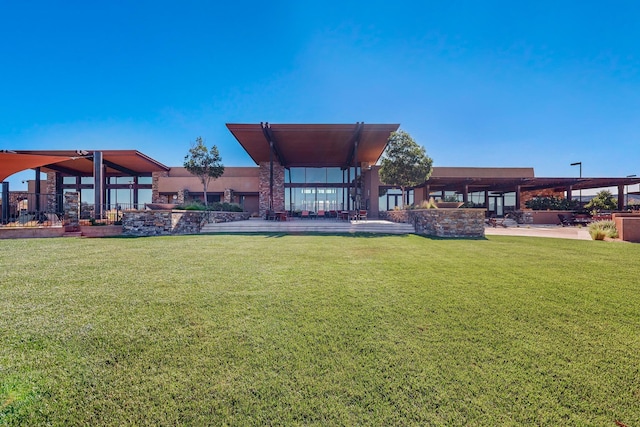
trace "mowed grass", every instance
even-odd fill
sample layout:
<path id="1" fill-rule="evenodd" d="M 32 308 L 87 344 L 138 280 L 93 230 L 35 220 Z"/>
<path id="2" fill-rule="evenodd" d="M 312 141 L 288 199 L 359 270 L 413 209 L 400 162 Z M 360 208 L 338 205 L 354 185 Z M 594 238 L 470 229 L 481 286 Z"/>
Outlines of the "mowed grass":
<path id="1" fill-rule="evenodd" d="M 485 240 L 441 240 L 410 236 L 317 236 L 212 235 L 129 239 L 49 239 L 0 241 L 0 425 L 593 425 L 640 424 L 640 244 L 490 236 Z"/>

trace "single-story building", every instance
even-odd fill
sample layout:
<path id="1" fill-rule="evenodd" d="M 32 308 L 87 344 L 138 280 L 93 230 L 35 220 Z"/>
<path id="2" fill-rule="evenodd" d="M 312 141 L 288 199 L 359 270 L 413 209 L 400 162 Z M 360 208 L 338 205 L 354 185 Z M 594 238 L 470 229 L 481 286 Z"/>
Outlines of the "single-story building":
<path id="1" fill-rule="evenodd" d="M 398 124 L 358 124 L 226 124 L 229 130 L 257 165 L 252 167 L 226 166 L 223 176 L 212 181 L 207 192 L 208 200 L 236 203 L 252 214 L 263 215 L 268 211 L 330 211 L 366 209 L 370 219 L 401 204 L 416 203 L 431 197 L 438 199 L 454 197 L 461 201 L 487 209 L 488 215 L 501 216 L 507 211 L 523 209 L 526 200 L 541 195 L 572 197 L 576 190 L 610 187 L 617 187 L 619 208 L 623 208 L 625 186 L 640 183 L 640 177 L 612 178 L 535 178 L 533 168 L 498 168 L 434 167 L 430 179 L 407 192 L 403 203 L 400 190 L 380 181 L 378 162 L 384 151 L 390 134 L 399 128 Z M 28 198 L 29 210 L 58 212 L 62 211 L 62 199 L 65 192 L 79 192 L 81 205 L 97 217 L 111 209 L 143 208 L 149 204 L 183 203 L 204 198 L 200 180 L 182 167 L 168 167 L 135 150 L 5 150 L 0 153 L 0 181 L 17 172 L 28 169 L 36 170 L 36 179 L 30 182 L 28 192 L 10 192 L 8 182 L 2 182 L 2 217 L 4 223 L 12 214 L 12 202 Z M 46 182 L 40 180 L 40 172 L 47 174 Z"/>

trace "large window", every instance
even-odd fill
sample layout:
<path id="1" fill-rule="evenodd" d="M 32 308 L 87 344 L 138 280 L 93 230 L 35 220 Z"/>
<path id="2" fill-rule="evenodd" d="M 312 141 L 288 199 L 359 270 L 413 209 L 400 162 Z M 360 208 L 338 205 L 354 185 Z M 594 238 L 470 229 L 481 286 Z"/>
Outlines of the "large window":
<path id="1" fill-rule="evenodd" d="M 285 205 L 288 210 L 293 211 L 309 210 L 314 212 L 323 211 L 354 209 L 354 202 L 350 195 L 356 173 L 356 168 L 343 169 L 335 167 L 328 168 L 289 168 L 285 175 Z"/>

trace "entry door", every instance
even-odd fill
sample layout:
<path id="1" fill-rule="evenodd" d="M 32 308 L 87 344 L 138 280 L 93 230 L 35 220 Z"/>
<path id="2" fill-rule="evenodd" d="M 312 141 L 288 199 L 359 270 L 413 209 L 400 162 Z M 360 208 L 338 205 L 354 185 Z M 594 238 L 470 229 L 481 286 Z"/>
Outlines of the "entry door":
<path id="1" fill-rule="evenodd" d="M 489 214 L 494 215 L 501 218 L 504 214 L 504 195 L 499 195 L 497 196 L 489 196 Z"/>

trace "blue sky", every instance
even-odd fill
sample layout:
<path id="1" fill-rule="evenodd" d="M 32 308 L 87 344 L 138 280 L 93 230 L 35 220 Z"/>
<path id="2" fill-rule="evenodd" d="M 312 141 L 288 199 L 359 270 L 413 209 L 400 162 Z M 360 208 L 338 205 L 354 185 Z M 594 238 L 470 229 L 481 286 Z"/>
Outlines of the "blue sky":
<path id="1" fill-rule="evenodd" d="M 397 123 L 427 149 L 436 166 L 503 166 L 534 167 L 537 176 L 577 176 L 578 170 L 569 163 L 582 161 L 584 176 L 625 176 L 640 173 L 640 3 L 635 1 L 293 1 L 81 1 L 0 1 L 0 149 L 136 149 L 169 166 L 180 166 L 191 142 L 198 136 L 219 147 L 225 166 L 253 165 L 251 160 L 224 126 L 226 122 L 239 123 Z M 32 173 L 11 176 L 12 188 L 20 187 L 20 180 L 34 177 Z"/>

